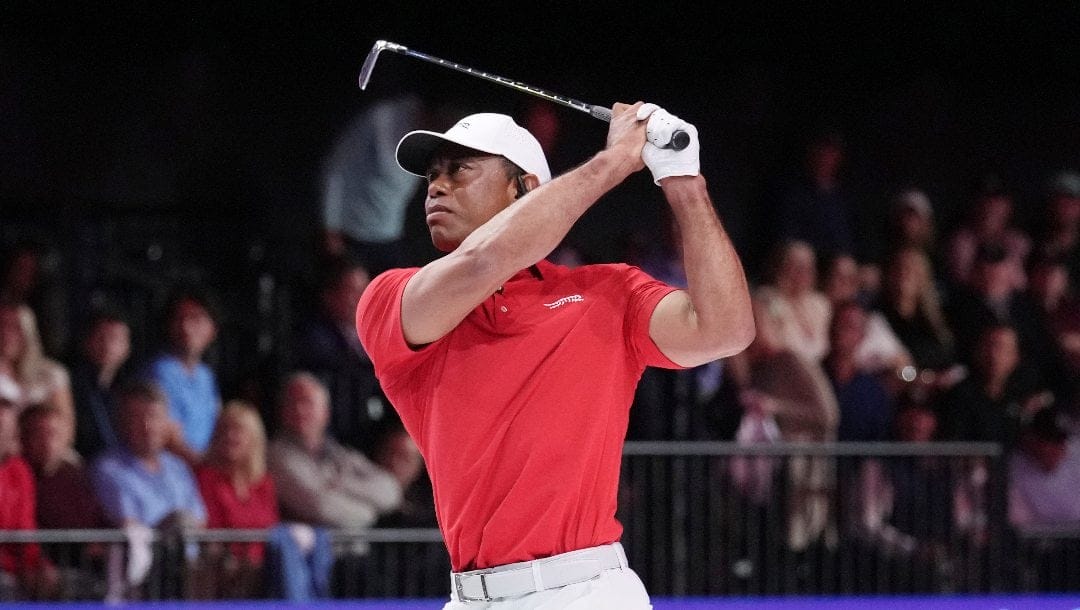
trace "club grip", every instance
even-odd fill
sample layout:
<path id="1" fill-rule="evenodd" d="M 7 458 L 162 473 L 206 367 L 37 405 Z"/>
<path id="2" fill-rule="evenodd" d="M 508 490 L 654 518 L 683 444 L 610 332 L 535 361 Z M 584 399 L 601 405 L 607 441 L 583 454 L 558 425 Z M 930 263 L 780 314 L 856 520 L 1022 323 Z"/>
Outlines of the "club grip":
<path id="1" fill-rule="evenodd" d="M 666 148 L 670 148 L 677 151 L 685 149 L 690 144 L 690 137 L 688 133 L 682 130 L 676 130 L 672 135 L 670 141 L 661 147 Z M 610 108 L 597 105 L 589 106 L 588 112 L 591 116 L 609 123 L 612 118 L 612 112 Z"/>

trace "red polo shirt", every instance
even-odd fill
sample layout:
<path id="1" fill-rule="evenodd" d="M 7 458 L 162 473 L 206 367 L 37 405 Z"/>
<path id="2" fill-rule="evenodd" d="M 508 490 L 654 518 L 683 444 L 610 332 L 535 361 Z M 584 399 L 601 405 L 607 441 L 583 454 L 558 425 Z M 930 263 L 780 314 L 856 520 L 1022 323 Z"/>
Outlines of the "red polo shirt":
<path id="1" fill-rule="evenodd" d="M 648 335 L 650 317 L 660 299 L 676 289 L 653 279 L 639 269 L 623 265 L 597 265 L 571 269 L 543 262 L 532 271 L 519 272 L 445 337 L 418 350 L 410 349 L 402 335 L 400 308 L 404 287 L 418 269 L 395 269 L 378 276 L 365 291 L 357 308 L 357 328 L 384 390 L 422 452 L 433 483 L 437 515 L 454 570 L 461 571 L 529 560 L 617 541 L 623 529 L 615 518 L 618 480 L 629 409 L 638 380 L 646 366 L 678 367 L 663 355 Z"/>

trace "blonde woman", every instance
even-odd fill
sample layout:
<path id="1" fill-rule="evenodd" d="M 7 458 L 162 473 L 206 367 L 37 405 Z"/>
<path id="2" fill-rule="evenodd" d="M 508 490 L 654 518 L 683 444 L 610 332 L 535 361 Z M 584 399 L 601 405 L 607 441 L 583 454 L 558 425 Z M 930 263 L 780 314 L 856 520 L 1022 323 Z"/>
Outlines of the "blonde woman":
<path id="1" fill-rule="evenodd" d="M 826 296 L 817 290 L 816 257 L 813 249 L 806 242 L 792 241 L 782 245 L 774 254 L 771 282 L 758 288 L 752 296 L 757 330 L 757 341 L 763 342 L 770 351 L 790 351 L 817 366 L 829 351 L 829 326 L 831 319 L 831 306 Z"/>
<path id="2" fill-rule="evenodd" d="M 45 356 L 34 313 L 30 307 L 23 304 L 5 303 L 0 305 L 0 378 L 6 378 L 19 388 L 19 405 L 41 404 L 58 410 L 73 421 L 74 405 L 69 376 L 64 366 Z"/>
<path id="3" fill-rule="evenodd" d="M 239 400 L 226 403 L 215 425 L 204 462 L 195 473 L 206 508 L 208 528 L 263 529 L 270 528 L 280 523 L 274 485 L 266 470 L 266 434 L 259 414 L 252 404 Z M 261 576 L 261 569 L 266 553 L 264 543 L 234 543 L 229 545 L 228 552 L 216 548 L 210 555 L 209 578 L 200 579 L 199 596 L 220 597 L 245 597 L 256 592 Z"/>
<path id="4" fill-rule="evenodd" d="M 941 307 L 930 260 L 924 251 L 916 247 L 906 247 L 897 251 L 886 264 L 885 274 L 886 280 L 879 308 L 898 337 L 908 350 L 917 368 L 942 371 L 956 364 L 953 336 L 947 324 Z"/>

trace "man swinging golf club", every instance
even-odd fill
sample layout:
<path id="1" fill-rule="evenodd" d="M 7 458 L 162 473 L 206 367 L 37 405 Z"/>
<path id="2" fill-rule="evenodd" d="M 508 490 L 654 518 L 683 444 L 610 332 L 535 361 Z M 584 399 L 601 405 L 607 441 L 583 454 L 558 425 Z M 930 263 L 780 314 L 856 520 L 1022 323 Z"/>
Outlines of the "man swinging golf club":
<path id="1" fill-rule="evenodd" d="M 421 268 L 389 270 L 372 281 L 357 307 L 357 328 L 384 390 L 423 454 L 433 484 L 438 518 L 452 564 L 450 609 L 493 608 L 651 608 L 648 596 L 618 543 L 622 529 L 615 517 L 619 471 L 630 403 L 644 367 L 691 367 L 742 351 L 754 338 L 754 323 L 742 265 L 716 214 L 699 170 L 697 129 L 655 105 L 614 104 L 606 147 L 579 167 L 553 179 L 537 139 L 504 114 L 476 114 L 464 118 L 443 134 L 418 130 L 405 135 L 397 149 L 397 161 L 406 171 L 427 177 L 426 219 L 434 245 L 448 254 Z M 542 260 L 562 241 L 575 222 L 605 193 L 647 165 L 678 221 L 688 290 L 677 290 L 630 266 L 615 264 L 565 268 Z M 690 144 L 681 150 L 660 147 L 676 130 L 690 133 Z"/>

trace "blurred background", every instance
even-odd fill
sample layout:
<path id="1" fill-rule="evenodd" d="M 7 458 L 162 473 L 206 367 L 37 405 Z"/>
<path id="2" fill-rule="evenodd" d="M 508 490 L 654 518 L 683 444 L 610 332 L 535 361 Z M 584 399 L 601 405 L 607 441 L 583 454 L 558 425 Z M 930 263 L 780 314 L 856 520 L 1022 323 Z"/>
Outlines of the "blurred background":
<path id="1" fill-rule="evenodd" d="M 952 237 L 965 231 L 980 200 L 1008 195 L 1007 227 L 1031 238 L 1026 247 L 1035 255 L 1060 228 L 1072 259 L 1056 259 L 1076 289 L 1076 218 L 1064 229 L 1049 217 L 1056 196 L 1079 198 L 1080 147 L 1080 3 L 786 3 L 523 3 L 517 4 L 397 2 L 127 2 L 83 5 L 13 0 L 0 7 L 0 257 L 10 290 L 21 253 L 32 253 L 36 266 L 21 296 L 34 307 L 45 355 L 69 365 L 77 360 L 91 314 L 106 307 L 121 309 L 131 332 L 131 363 L 146 361 L 168 337 L 161 319 L 177 286 L 200 285 L 216 295 L 218 335 L 206 354 L 225 400 L 241 396 L 256 405 L 272 437 L 278 424 L 274 403 L 285 374 L 296 367 L 305 322 L 325 306 L 328 260 L 342 249 L 328 240 L 327 185 L 341 143 L 379 103 L 413 93 L 425 109 L 407 128 L 445 129 L 465 113 L 502 111 L 538 131 L 555 172 L 571 168 L 602 148 L 607 126 L 587 116 L 478 79 L 400 55 L 382 53 L 367 91 L 356 87 L 360 65 L 378 38 L 590 103 L 652 101 L 698 126 L 702 142 L 702 171 L 754 285 L 775 282 L 769 262 L 780 244 L 797 235 L 788 206 L 813 151 L 836 150 L 830 184 L 842 184 L 848 240 L 829 253 L 816 242 L 819 272 L 838 253 L 850 254 L 859 270 L 859 292 L 868 306 L 887 278 L 899 194 L 917 189 L 926 203 L 906 204 L 932 216 L 939 249 L 930 251 L 944 304 L 968 287 L 951 269 Z M 722 392 L 739 375 L 729 368 L 698 371 L 689 378 L 645 378 L 630 436 L 639 440 L 733 440 L 750 398 Z M 649 263 L 665 254 L 671 236 L 662 196 L 643 172 L 610 192 L 577 224 L 558 253 L 564 261 Z M 637 556 L 645 573 L 685 575 L 647 584 L 666 594 L 728 592 L 724 574 L 753 581 L 754 559 L 733 558 L 714 577 L 693 578 L 709 551 L 676 546 L 652 565 L 645 549 L 671 541 L 623 514 L 640 535 Z M 399 262 L 421 265 L 436 256 L 423 225 L 421 189 L 404 189 Z M 627 482 L 627 506 L 647 506 L 652 497 L 684 498 L 698 479 L 674 479 Z M 1059 403 L 1076 397 L 1076 360 L 1043 371 Z M 959 346 L 946 364 L 972 365 L 977 333 L 969 335 L 949 318 Z M 770 514 L 730 529 L 750 538 L 787 518 Z M 980 446 L 950 453 L 968 460 L 1003 459 L 1002 450 Z M 1004 523 L 1004 486 L 980 499 Z M 967 261 L 1000 262 L 995 253 L 972 242 Z M 665 449 L 635 453 L 676 469 Z M 961 587 L 986 591 L 985 570 Z M 935 440 L 997 441 L 953 432 Z M 780 585 L 762 590 L 805 593 L 815 587 Z M 1060 317 L 1077 320 L 1075 299 Z M 371 438 L 346 443 L 371 452 Z M 380 407 L 361 402 L 374 420 Z"/>

